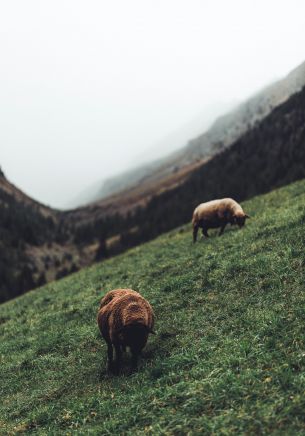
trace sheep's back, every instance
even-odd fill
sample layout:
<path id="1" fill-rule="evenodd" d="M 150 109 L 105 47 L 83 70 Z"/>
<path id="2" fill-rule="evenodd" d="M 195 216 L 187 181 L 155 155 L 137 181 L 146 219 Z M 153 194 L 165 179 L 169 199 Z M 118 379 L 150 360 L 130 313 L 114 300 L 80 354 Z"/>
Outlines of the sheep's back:
<path id="1" fill-rule="evenodd" d="M 98 313 L 98 325 L 103 336 L 107 341 L 116 342 L 118 332 L 125 326 L 133 324 L 141 324 L 146 326 L 152 331 L 154 324 L 154 314 L 151 306 L 146 299 L 142 297 L 139 293 L 130 289 L 119 289 L 117 290 L 109 291 L 101 301 L 101 306 Z"/>
<path id="2" fill-rule="evenodd" d="M 123 296 L 129 294 L 133 294 L 140 295 L 139 293 L 131 289 L 127 289 L 120 289 L 112 290 L 106 293 L 106 294 L 102 299 L 100 302 L 100 308 L 104 307 L 105 306 L 113 300 L 113 299 L 122 297 Z"/>
<path id="3" fill-rule="evenodd" d="M 122 328 L 132 324 L 141 324 L 146 326 L 150 329 L 153 329 L 154 317 L 153 311 L 149 303 L 142 297 L 140 295 L 130 294 L 124 294 L 122 297 L 115 299 L 106 306 L 110 313 L 109 316 L 110 337 L 112 341 L 116 339 L 116 335 Z"/>
<path id="4" fill-rule="evenodd" d="M 102 334 L 106 340 L 110 340 L 110 326 L 111 322 L 110 320 L 113 308 L 113 302 L 117 299 L 125 295 L 130 294 L 135 294 L 139 295 L 137 292 L 130 289 L 118 289 L 107 292 L 100 302 L 100 306 L 97 317 L 98 326 Z"/>
<path id="5" fill-rule="evenodd" d="M 218 199 L 203 203 L 197 206 L 194 211 L 194 215 L 193 220 L 197 221 L 202 220 L 212 221 L 218 218 L 223 218 L 229 211 L 233 212 L 234 209 L 240 207 L 238 203 L 234 200 L 230 198 L 225 198 L 223 199 Z"/>

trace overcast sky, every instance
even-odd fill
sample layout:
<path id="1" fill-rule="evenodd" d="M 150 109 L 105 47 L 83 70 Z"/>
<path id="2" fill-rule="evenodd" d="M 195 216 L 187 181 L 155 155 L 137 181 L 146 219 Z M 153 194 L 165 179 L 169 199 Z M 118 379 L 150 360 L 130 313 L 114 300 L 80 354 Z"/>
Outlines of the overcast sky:
<path id="1" fill-rule="evenodd" d="M 89 185 L 133 165 L 144 152 L 199 116 L 209 113 L 209 109 L 242 100 L 274 80 L 280 78 L 305 60 L 305 2 L 300 0 L 50 0 L 1 1 L 0 12 L 0 164 L 10 180 L 36 199 L 56 207 L 63 207 Z"/>

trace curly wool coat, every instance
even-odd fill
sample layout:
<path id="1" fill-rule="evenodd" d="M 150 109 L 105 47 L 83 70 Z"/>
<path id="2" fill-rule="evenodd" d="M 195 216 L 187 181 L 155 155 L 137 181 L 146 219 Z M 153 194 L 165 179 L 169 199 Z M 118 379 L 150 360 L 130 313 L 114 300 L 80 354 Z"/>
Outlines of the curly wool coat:
<path id="1" fill-rule="evenodd" d="M 210 201 L 205 203 L 202 203 L 196 207 L 193 213 L 192 223 L 193 227 L 193 239 L 196 243 L 198 229 L 202 228 L 204 236 L 208 237 L 207 230 L 210 228 L 217 228 L 221 226 L 220 235 L 223 233 L 224 229 L 227 224 L 236 224 L 240 227 L 244 226 L 245 220 L 250 217 L 246 214 L 245 214 L 241 206 L 234 200 L 230 198 L 224 198 Z"/>
<path id="2" fill-rule="evenodd" d="M 120 366 L 121 352 L 125 351 L 126 347 L 130 347 L 133 357 L 133 365 L 136 366 L 137 357 L 146 344 L 149 333 L 153 333 L 154 319 L 153 309 L 146 299 L 142 297 L 139 293 L 130 289 L 117 289 L 107 293 L 101 301 L 97 319 L 99 327 L 103 337 L 108 345 L 108 351 L 109 365 L 112 366 L 112 345 L 114 345 L 116 352 L 116 366 Z"/>

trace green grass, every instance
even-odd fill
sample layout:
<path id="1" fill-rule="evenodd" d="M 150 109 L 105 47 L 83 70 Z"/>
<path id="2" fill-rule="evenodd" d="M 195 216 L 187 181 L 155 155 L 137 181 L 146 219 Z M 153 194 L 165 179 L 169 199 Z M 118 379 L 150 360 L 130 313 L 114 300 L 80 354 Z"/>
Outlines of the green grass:
<path id="1" fill-rule="evenodd" d="M 244 203 L 244 208 L 252 217 L 244 229 L 228 228 L 220 239 L 212 231 L 210 238 L 193 245 L 190 225 L 185 226 L 119 256 L 27 294 L 0 307 L 0 362 L 1 368 L 0 391 L 0 434 L 30 433 L 47 434 L 216 434 L 305 434 L 305 250 L 305 180 Z M 140 363 L 139 371 L 132 375 L 111 376 L 106 373 L 106 345 L 100 337 L 96 322 L 98 303 L 104 292 L 119 287 L 130 287 L 141 292 L 152 303 L 156 316 L 156 336 L 151 336 Z"/>

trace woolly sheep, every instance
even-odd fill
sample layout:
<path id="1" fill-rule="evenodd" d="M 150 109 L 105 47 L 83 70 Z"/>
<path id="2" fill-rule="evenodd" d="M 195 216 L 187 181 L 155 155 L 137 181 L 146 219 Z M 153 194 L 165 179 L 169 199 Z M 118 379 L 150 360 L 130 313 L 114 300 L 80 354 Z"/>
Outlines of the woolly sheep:
<path id="1" fill-rule="evenodd" d="M 108 348 L 108 369 L 114 373 L 118 373 L 121 365 L 122 354 L 126 349 L 129 346 L 132 354 L 132 367 L 134 371 L 137 367 L 138 357 L 141 351 L 146 345 L 149 333 L 153 333 L 154 319 L 154 315 L 153 310 L 149 303 L 137 292 L 130 289 L 116 289 L 108 292 L 101 301 L 97 319 L 99 328 L 103 337 L 107 344 Z M 113 347 L 114 345 L 116 357 L 115 362 L 113 362 Z"/>
<path id="2" fill-rule="evenodd" d="M 220 228 L 219 237 L 224 232 L 225 226 L 229 223 L 232 225 L 237 224 L 240 228 L 244 226 L 246 218 L 251 218 L 246 214 L 245 214 L 241 206 L 234 200 L 230 198 L 224 198 L 211 201 L 198 205 L 194 211 L 192 220 L 193 228 L 193 242 L 195 243 L 197 239 L 197 235 L 199 227 L 202 228 L 203 235 L 207 237 L 209 236 L 207 232 L 210 228 Z"/>

